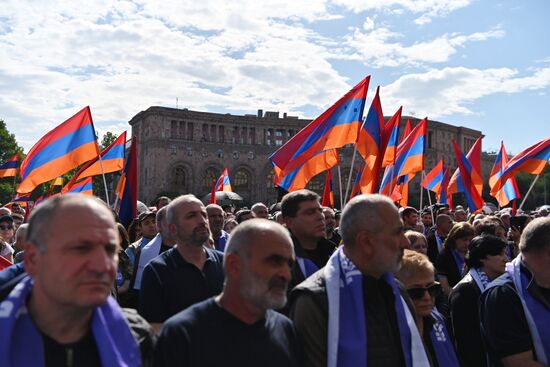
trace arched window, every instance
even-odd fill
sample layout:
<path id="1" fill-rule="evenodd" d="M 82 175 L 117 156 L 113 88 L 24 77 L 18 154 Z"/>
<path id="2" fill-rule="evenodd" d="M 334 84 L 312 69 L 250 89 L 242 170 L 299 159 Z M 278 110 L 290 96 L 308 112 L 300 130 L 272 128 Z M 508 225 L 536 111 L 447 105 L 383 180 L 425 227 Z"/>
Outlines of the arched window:
<path id="1" fill-rule="evenodd" d="M 324 188 L 324 179 L 318 178 L 320 177 L 315 177 L 308 183 L 307 188 L 318 193 L 322 191 Z"/>
<path id="2" fill-rule="evenodd" d="M 233 178 L 235 188 L 238 188 L 245 189 L 249 187 L 250 176 L 248 172 L 247 171 L 243 169 L 239 169 L 235 174 L 234 179 Z"/>
<path id="3" fill-rule="evenodd" d="M 185 170 L 182 166 L 178 166 L 172 169 L 172 185 L 176 188 L 183 188 L 186 184 L 186 175 Z"/>
<path id="4" fill-rule="evenodd" d="M 210 167 L 206 169 L 206 170 L 203 177 L 203 186 L 211 190 L 213 183 L 213 181 L 218 179 L 220 175 L 220 170 L 213 168 L 215 167 Z"/>

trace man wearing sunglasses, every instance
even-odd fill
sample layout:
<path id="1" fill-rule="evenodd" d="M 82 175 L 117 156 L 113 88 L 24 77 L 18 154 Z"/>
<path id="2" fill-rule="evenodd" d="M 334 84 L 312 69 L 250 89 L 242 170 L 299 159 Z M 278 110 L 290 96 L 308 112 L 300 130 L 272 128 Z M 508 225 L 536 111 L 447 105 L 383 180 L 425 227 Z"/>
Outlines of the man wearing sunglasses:
<path id="1" fill-rule="evenodd" d="M 394 279 L 393 273 L 399 270 L 404 250 L 410 245 L 403 232 L 403 224 L 396 208 L 390 199 L 381 195 L 360 195 L 352 199 L 346 206 L 342 214 L 340 230 L 343 244 L 330 258 L 326 266 L 296 287 L 291 294 L 291 317 L 304 342 L 305 366 L 343 367 L 348 366 L 429 366 L 429 361 L 414 319 L 414 309 L 406 292 Z"/>

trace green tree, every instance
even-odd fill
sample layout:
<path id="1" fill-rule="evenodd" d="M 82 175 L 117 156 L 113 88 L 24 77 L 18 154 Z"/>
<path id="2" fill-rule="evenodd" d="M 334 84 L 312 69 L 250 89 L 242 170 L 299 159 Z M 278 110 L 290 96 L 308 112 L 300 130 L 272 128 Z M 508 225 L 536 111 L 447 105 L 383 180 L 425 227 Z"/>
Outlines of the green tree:
<path id="1" fill-rule="evenodd" d="M 20 161 L 23 159 L 24 155 L 21 147 L 17 143 L 15 135 L 9 132 L 4 121 L 0 119 L 0 164 L 4 163 L 11 158 L 14 154 L 18 153 L 20 157 Z M 20 181 L 18 176 L 15 181 L 12 177 L 0 179 L 0 203 L 7 203 L 14 195 L 16 186 Z"/>
<path id="2" fill-rule="evenodd" d="M 118 136 L 108 131 L 103 136 L 100 148 L 102 150 L 108 147 Z"/>

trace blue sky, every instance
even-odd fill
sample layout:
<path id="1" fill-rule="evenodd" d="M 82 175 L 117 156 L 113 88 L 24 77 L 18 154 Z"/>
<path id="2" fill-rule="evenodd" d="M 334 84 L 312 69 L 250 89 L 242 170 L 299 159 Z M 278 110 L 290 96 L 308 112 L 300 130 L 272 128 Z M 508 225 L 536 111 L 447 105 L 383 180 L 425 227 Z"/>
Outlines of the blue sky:
<path id="1" fill-rule="evenodd" d="M 283 112 L 309 118 L 317 116 L 366 75 L 372 75 L 368 100 L 369 104 L 377 85 L 381 85 L 381 101 L 386 115 L 391 115 L 402 105 L 405 113 L 480 130 L 485 134 L 483 150 L 497 150 L 502 139 L 510 153 L 514 153 L 550 135 L 548 117 L 550 74 L 550 2 L 543 0 L 524 1 L 438 0 L 343 0 L 265 1 L 249 0 L 229 2 L 222 0 L 182 1 L 129 1 L 89 0 L 84 7 L 72 1 L 21 2 L 7 0 L 0 9 L 0 114 L 26 152 L 44 134 L 86 105 L 90 105 L 98 133 L 130 131 L 127 121 L 140 111 L 154 105 L 175 107 L 177 97 L 181 108 L 226 113 L 254 113 L 259 109 Z"/>

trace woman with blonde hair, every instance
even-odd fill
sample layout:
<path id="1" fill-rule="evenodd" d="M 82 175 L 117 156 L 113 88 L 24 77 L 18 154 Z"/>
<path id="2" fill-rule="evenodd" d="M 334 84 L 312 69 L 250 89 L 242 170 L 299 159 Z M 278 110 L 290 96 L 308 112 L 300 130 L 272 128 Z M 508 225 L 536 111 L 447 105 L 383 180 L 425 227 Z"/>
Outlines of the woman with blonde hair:
<path id="1" fill-rule="evenodd" d="M 441 292 L 441 287 L 439 283 L 435 281 L 435 270 L 433 265 L 425 255 L 411 250 L 405 250 L 401 268 L 395 275 L 404 285 L 415 307 L 417 324 L 419 332 L 423 339 L 426 351 L 429 357 L 432 366 L 458 367 L 459 365 L 455 350 L 446 328 L 443 316 L 438 311 L 435 306 L 435 299 Z"/>

